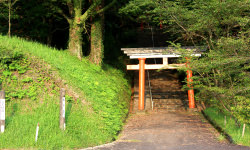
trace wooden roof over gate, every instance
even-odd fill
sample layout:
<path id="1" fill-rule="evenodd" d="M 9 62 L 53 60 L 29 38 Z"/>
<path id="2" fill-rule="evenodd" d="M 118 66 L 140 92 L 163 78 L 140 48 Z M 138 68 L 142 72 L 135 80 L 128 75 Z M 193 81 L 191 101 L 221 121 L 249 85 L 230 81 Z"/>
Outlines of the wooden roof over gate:
<path id="1" fill-rule="evenodd" d="M 172 47 L 148 47 L 146 48 L 121 48 L 121 49 L 124 53 L 125 54 L 131 58 L 129 59 L 146 58 L 163 58 L 180 57 L 181 55 L 179 51 L 178 53 L 178 48 Z M 188 51 L 193 51 L 193 55 L 196 56 L 201 56 L 202 52 L 205 52 L 207 48 L 206 47 L 198 46 L 184 46 L 186 47 L 181 47 L 181 49 L 185 49 Z"/>

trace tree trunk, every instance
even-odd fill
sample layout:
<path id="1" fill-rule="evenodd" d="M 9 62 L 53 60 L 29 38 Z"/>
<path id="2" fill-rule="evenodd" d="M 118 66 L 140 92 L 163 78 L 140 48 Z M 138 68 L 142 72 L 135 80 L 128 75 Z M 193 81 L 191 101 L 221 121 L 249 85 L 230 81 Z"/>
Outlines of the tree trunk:
<path id="1" fill-rule="evenodd" d="M 75 22 L 75 18 L 72 24 L 70 24 L 69 33 L 69 41 L 68 48 L 71 54 L 74 54 L 72 55 L 77 56 L 77 58 L 81 60 L 82 56 L 82 46 L 83 42 L 82 37 L 82 28 L 76 23 Z"/>
<path id="2" fill-rule="evenodd" d="M 92 63 L 96 63 L 95 64 L 100 66 L 102 64 L 102 60 L 104 56 L 104 46 L 103 41 L 104 35 L 103 37 L 104 23 L 104 15 L 102 12 L 99 16 L 98 14 L 94 19 L 93 17 L 93 22 L 91 26 L 91 50 L 89 58 Z M 104 3 L 102 3 L 102 6 L 97 8 L 97 11 L 101 9 L 104 5 Z"/>
<path id="3" fill-rule="evenodd" d="M 8 36 L 11 37 L 11 1 L 9 0 L 8 5 L 9 9 L 8 20 Z"/>
<path id="4" fill-rule="evenodd" d="M 50 46 L 52 46 L 53 30 L 52 32 L 53 26 L 53 21 L 50 17 L 48 21 L 48 27 L 49 25 L 48 30 L 47 41 L 47 45 Z"/>

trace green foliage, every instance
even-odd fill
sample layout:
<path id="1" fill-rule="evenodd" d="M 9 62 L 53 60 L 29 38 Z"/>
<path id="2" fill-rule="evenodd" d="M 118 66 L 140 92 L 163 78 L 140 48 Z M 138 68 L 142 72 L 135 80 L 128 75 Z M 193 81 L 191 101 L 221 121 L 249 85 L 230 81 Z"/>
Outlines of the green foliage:
<path id="1" fill-rule="evenodd" d="M 115 69 L 108 65 L 104 65 L 105 70 L 98 66 L 93 65 L 85 58 L 80 61 L 76 58 L 72 56 L 66 51 L 59 51 L 34 42 L 28 42 L 17 37 L 9 38 L 5 36 L 0 36 L 0 49 L 4 50 L 13 50 L 26 55 L 18 60 L 14 59 L 1 65 L 0 78 L 2 82 L 2 86 L 6 93 L 8 102 L 7 104 L 8 108 L 7 123 L 6 133 L 0 136 L 0 144 L 0 148 L 31 148 L 35 147 L 45 149 L 50 149 L 62 147 L 67 149 L 91 146 L 108 142 L 116 138 L 117 134 L 121 129 L 123 122 L 127 115 L 130 96 L 129 84 L 121 71 Z M 57 71 L 66 84 L 75 88 L 75 92 L 84 93 L 84 99 L 81 97 L 76 99 L 69 93 L 66 97 L 69 112 L 66 111 L 66 132 L 61 132 L 58 128 L 58 94 L 60 89 L 57 84 L 48 74 Z M 37 144 L 34 143 L 34 133 L 32 129 L 36 126 L 37 122 L 40 122 L 41 134 Z M 37 58 L 41 58 L 40 62 L 44 62 L 48 63 L 51 69 L 36 66 L 40 63 L 35 63 Z M 15 105 L 21 110 L 16 113 L 10 112 Z M 18 71 L 18 67 L 25 67 L 26 72 L 22 74 Z M 7 72 L 5 77 L 2 72 L 3 70 Z M 21 136 L 11 136 L 15 133 Z M 82 103 L 87 100 L 87 105 Z M 23 130 L 26 134 L 21 134 Z M 9 66 L 13 67 L 10 71 Z M 17 125 L 22 127 L 24 128 L 18 128 Z"/>
<path id="2" fill-rule="evenodd" d="M 120 14 L 128 15 L 135 18 L 139 21 L 146 21 L 144 22 L 159 24 L 161 20 L 164 26 L 164 30 L 170 34 L 176 35 L 175 41 L 180 40 L 185 44 L 190 44 L 194 45 L 199 44 L 204 44 L 208 45 L 209 49 L 213 49 L 216 44 L 217 40 L 221 37 L 228 37 L 233 36 L 239 31 L 249 28 L 250 18 L 249 14 L 250 4 L 249 0 L 229 0 L 225 1 L 211 0 L 194 0 L 190 1 L 176 0 L 134 0 L 120 10 Z"/>
<path id="3" fill-rule="evenodd" d="M 73 97 L 68 95 L 65 95 L 65 98 L 67 102 L 73 102 Z"/>
<path id="4" fill-rule="evenodd" d="M 216 126 L 221 128 L 223 132 L 225 132 L 230 135 L 230 136 L 235 144 L 250 146 L 249 140 L 250 136 L 250 125 L 248 124 L 246 125 L 245 134 L 243 138 L 242 135 L 242 131 L 243 125 L 242 123 L 239 127 L 238 124 L 235 120 L 230 114 L 224 113 L 215 108 L 207 108 L 204 112 L 215 125 Z M 225 120 L 226 118 L 226 122 Z"/>
<path id="5" fill-rule="evenodd" d="M 32 82 L 34 80 L 32 78 L 28 77 L 23 79 L 22 78 L 22 82 L 27 83 Z"/>
<path id="6" fill-rule="evenodd" d="M 249 66 L 249 55 L 250 57 L 248 41 L 245 36 L 240 38 L 222 38 L 218 41 L 216 49 L 209 52 L 207 55 L 200 59 L 195 60 L 191 63 L 192 67 L 195 72 L 194 81 L 195 86 L 194 86 L 197 91 L 197 99 L 204 101 L 208 104 L 230 113 L 234 117 L 238 120 L 245 123 L 250 123 L 249 108 L 250 96 L 249 89 L 248 85 L 250 81 Z"/>

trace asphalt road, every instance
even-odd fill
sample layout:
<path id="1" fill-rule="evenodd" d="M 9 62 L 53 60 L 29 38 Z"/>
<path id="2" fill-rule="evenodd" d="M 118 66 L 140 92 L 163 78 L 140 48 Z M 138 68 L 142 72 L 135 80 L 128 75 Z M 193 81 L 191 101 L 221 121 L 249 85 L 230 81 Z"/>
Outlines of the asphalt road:
<path id="1" fill-rule="evenodd" d="M 246 147 L 232 144 L 228 143 L 226 140 L 222 141 L 218 140 L 219 133 L 201 116 L 197 114 L 193 113 L 183 112 L 175 112 L 169 113 L 165 112 L 165 113 L 135 114 L 130 117 L 125 127 L 118 140 L 112 143 L 100 146 L 84 149 L 87 150 L 250 150 L 250 147 Z"/>

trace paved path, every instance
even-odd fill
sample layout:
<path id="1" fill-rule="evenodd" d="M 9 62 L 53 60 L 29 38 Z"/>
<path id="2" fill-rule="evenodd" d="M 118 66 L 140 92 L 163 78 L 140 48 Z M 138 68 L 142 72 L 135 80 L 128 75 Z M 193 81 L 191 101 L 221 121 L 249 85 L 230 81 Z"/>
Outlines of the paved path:
<path id="1" fill-rule="evenodd" d="M 119 139 L 115 142 L 101 146 L 87 149 L 85 150 L 250 150 L 250 148 L 248 147 L 239 146 L 227 143 L 228 142 L 219 142 L 215 137 L 219 135 L 215 130 L 207 121 L 197 114 L 184 112 L 178 112 L 166 113 L 158 113 L 142 114 L 132 115 L 128 120 L 128 122 L 123 131 Z"/>

